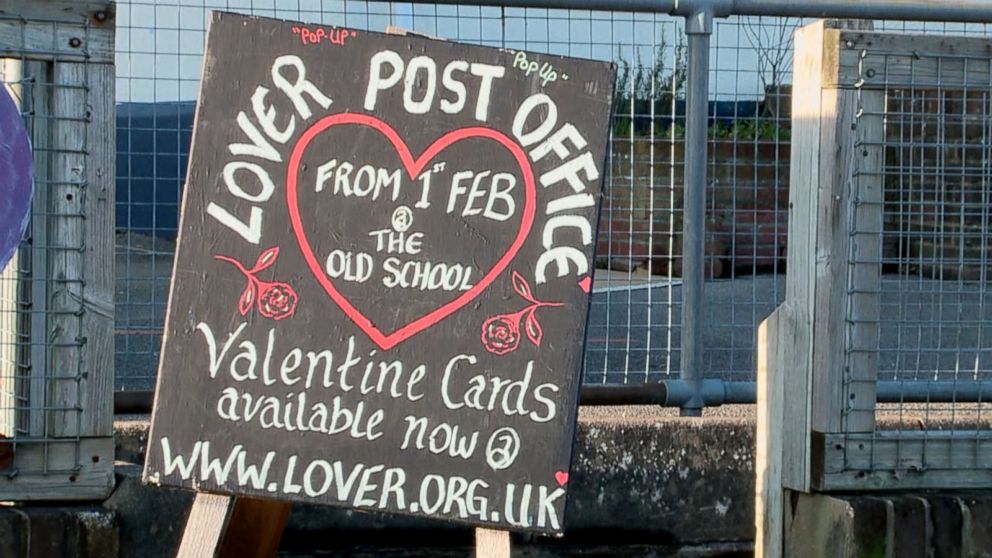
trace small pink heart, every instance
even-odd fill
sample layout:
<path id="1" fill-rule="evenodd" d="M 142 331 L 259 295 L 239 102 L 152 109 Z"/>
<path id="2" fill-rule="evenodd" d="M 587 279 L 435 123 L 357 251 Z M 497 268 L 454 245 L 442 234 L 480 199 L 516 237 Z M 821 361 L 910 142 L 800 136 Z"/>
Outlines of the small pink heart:
<path id="1" fill-rule="evenodd" d="M 569 477 L 569 473 L 566 471 L 557 471 L 555 474 L 555 478 L 559 485 L 563 487 L 568 481 Z"/>
<path id="2" fill-rule="evenodd" d="M 592 279 L 590 276 L 586 276 L 586 277 L 578 282 L 579 287 L 585 292 L 589 294 L 591 287 Z"/>

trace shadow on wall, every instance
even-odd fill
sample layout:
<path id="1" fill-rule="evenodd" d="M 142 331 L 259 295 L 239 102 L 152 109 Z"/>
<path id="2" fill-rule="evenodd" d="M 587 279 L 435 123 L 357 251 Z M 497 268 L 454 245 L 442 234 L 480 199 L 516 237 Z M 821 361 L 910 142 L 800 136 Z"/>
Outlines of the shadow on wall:
<path id="1" fill-rule="evenodd" d="M 117 189 L 116 222 L 117 229 L 174 240 L 177 234 L 179 205 L 182 186 L 185 176 L 195 108 L 195 102 L 135 103 L 118 104 L 117 109 Z"/>

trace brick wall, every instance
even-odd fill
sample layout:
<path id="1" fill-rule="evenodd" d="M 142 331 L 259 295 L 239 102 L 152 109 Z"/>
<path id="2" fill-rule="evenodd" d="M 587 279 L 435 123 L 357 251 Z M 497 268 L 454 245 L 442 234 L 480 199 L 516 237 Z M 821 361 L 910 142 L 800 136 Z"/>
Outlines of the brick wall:
<path id="1" fill-rule="evenodd" d="M 992 272 L 992 239 L 988 238 L 992 222 L 992 171 L 987 170 L 992 156 L 992 131 L 987 120 L 992 111 L 992 97 L 987 90 L 917 90 L 891 90 L 887 99 L 883 255 L 886 270 L 940 279 L 978 280 Z M 720 139 L 709 142 L 706 255 L 708 276 L 784 270 L 786 254 L 790 152 L 789 142 Z M 637 138 L 615 140 L 597 248 L 598 265 L 618 269 L 641 268 L 660 275 L 681 276 L 684 143 L 680 140 Z"/>
<path id="2" fill-rule="evenodd" d="M 991 255 L 989 233 L 992 176 L 988 169 L 992 132 L 988 127 L 988 117 L 992 112 L 992 101 L 987 90 L 968 91 L 915 89 L 891 91 L 887 101 L 884 257 L 890 266 L 899 265 L 901 271 L 933 278 L 976 280 L 987 274 Z"/>
<path id="3" fill-rule="evenodd" d="M 788 199 L 789 146 L 787 142 L 715 140 L 709 143 L 710 165 L 708 170 L 710 185 L 707 194 L 707 276 L 723 276 L 752 270 L 767 271 L 783 267 L 786 250 Z M 604 200 L 597 251 L 600 265 L 621 269 L 636 267 L 661 275 L 681 276 L 684 143 L 679 141 L 645 139 L 614 141 L 607 196 Z"/>

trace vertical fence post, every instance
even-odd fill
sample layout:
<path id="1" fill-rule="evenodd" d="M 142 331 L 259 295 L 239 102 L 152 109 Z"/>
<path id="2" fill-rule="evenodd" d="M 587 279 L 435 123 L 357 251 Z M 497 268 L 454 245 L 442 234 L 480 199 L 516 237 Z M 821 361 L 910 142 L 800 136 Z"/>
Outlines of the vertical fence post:
<path id="1" fill-rule="evenodd" d="M 682 353 L 682 377 L 692 389 L 692 396 L 681 408 L 681 416 L 701 416 L 704 405 L 702 394 L 702 384 L 704 377 L 703 346 L 703 298 L 704 294 L 706 182 L 709 54 L 713 15 L 710 9 L 702 9 L 686 17 L 688 76 L 684 183 L 682 325 L 681 339 Z"/>

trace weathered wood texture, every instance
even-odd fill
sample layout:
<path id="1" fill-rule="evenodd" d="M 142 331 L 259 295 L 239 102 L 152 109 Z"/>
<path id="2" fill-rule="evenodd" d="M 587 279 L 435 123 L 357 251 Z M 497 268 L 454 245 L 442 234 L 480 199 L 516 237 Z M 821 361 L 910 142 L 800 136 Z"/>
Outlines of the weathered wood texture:
<path id="1" fill-rule="evenodd" d="M 0 475 L 0 497 L 5 501 L 93 500 L 102 500 L 110 494 L 114 486 L 114 442 L 111 437 L 32 443 L 21 443 L 17 445 L 13 468 L 24 472 L 15 476 Z M 45 469 L 49 470 L 48 474 L 34 474 Z"/>
<path id="2" fill-rule="evenodd" d="M 112 63 L 114 55 L 114 8 L 112 2 L 29 0 L 1 0 L 0 5 L 0 57 L 10 57 L 37 60 L 83 61 Z"/>
<path id="3" fill-rule="evenodd" d="M 939 82 L 942 87 L 955 87 L 949 76 L 958 74 L 959 86 L 987 79 L 992 56 L 992 42 L 985 39 L 924 37 L 838 29 L 836 24 L 821 22 L 800 29 L 796 35 L 790 203 L 787 303 L 776 314 L 776 340 L 760 339 L 758 349 L 766 369 L 761 398 L 783 397 L 780 403 L 768 403 L 760 411 L 772 430 L 759 436 L 766 446 L 758 451 L 781 451 L 782 485 L 793 490 L 873 488 L 974 487 L 989 482 L 980 465 L 969 466 L 968 455 L 982 455 L 984 446 L 977 440 L 970 449 L 967 441 L 915 441 L 911 434 L 885 435 L 875 432 L 875 406 L 879 348 L 885 140 L 886 89 L 896 86 L 900 72 L 921 88 Z M 777 428 L 773 420 L 779 406 L 782 413 L 780 441 L 771 439 Z M 768 384 L 771 377 L 781 377 L 782 389 Z M 938 452 L 946 462 L 930 461 Z M 787 314 L 791 326 L 780 326 Z M 962 468 L 956 481 L 952 468 Z M 899 452 L 891 460 L 886 452 Z M 765 457 L 775 465 L 775 456 Z"/>
<path id="4" fill-rule="evenodd" d="M 22 339 L 44 338 L 47 332 L 49 261 L 49 226 L 47 216 L 49 212 L 49 185 L 52 180 L 52 128 L 50 118 L 53 100 L 48 84 L 52 83 L 52 64 L 42 61 L 24 61 L 22 67 L 22 85 L 32 118 L 30 131 L 33 147 L 35 186 L 32 212 L 34 216 L 30 225 L 31 250 L 24 256 L 30 260 L 29 277 L 23 295 L 23 300 L 30 301 L 32 311 L 26 315 L 22 328 Z M 28 422 L 27 431 L 31 437 L 42 437 L 45 433 L 47 398 L 46 382 L 47 358 L 47 346 L 42 342 L 28 344 L 23 350 L 25 362 L 29 363 L 29 372 L 20 389 L 29 408 L 17 411 L 26 415 L 19 423 Z"/>
<path id="5" fill-rule="evenodd" d="M 51 180 L 39 188 L 47 190 L 49 220 L 47 250 L 48 277 L 46 298 L 51 306 L 46 329 L 41 330 L 51 342 L 47 362 L 49 369 L 49 436 L 112 436 L 114 245 L 114 170 L 115 128 L 113 123 L 115 75 L 113 65 L 56 62 L 52 76 L 51 145 Z"/>
<path id="6" fill-rule="evenodd" d="M 782 325 L 782 314 L 787 311 L 784 304 L 759 325 L 757 336 L 756 365 L 757 377 L 757 416 L 755 470 L 756 475 L 755 492 L 755 525 L 756 529 L 755 556 L 759 558 L 780 558 L 782 554 L 783 530 L 783 514 L 782 461 L 784 385 L 781 369 L 777 368 L 779 329 Z"/>
<path id="7" fill-rule="evenodd" d="M 848 260 L 847 317 L 850 336 L 846 341 L 848 358 L 845 368 L 844 389 L 842 396 L 845 407 L 841 430 L 849 432 L 871 432 L 875 425 L 876 384 L 879 361 L 881 294 L 881 277 L 884 183 L 884 130 L 885 92 L 865 89 L 859 94 L 854 92 L 856 107 L 853 125 L 855 141 L 850 168 L 852 174 L 848 177 L 850 205 L 847 209 L 850 233 L 845 234 L 849 250 L 847 256 Z"/>
<path id="8" fill-rule="evenodd" d="M 792 150 L 790 196 L 789 240 L 787 286 L 787 300 L 796 301 L 797 312 L 803 312 L 797 328 L 806 334 L 806 342 L 792 346 L 782 358 L 796 362 L 799 366 L 783 379 L 783 414 L 790 419 L 784 425 L 782 450 L 783 454 L 783 486 L 806 491 L 810 485 L 809 472 L 810 393 L 812 368 L 812 348 L 809 341 L 812 324 L 810 320 L 810 300 L 815 289 L 815 255 L 816 219 L 815 202 L 816 186 L 819 182 L 821 127 L 826 118 L 821 118 L 821 80 L 824 55 L 824 25 L 817 24 L 797 30 L 795 37 Z M 775 366 L 784 370 L 784 362 Z"/>
<path id="9" fill-rule="evenodd" d="M 81 377 L 81 339 L 84 334 L 81 325 L 83 286 L 84 177 L 87 164 L 85 107 L 88 100 L 85 88 L 86 65 L 74 63 L 57 63 L 54 68 L 53 103 L 51 118 L 53 129 L 53 179 L 50 185 L 40 185 L 49 189 L 49 256 L 50 276 L 48 297 L 50 302 L 47 333 L 49 344 L 48 376 L 49 406 L 48 435 L 55 437 L 79 436 L 81 419 L 80 383 L 84 381 Z"/>
<path id="10" fill-rule="evenodd" d="M 84 173 L 85 219 L 83 229 L 83 277 L 85 282 L 82 292 L 83 316 L 81 321 L 85 339 L 82 349 L 82 371 L 85 375 L 79 387 L 79 400 L 82 410 L 79 432 L 81 436 L 108 436 L 113 434 L 113 418 L 115 287 L 115 177 L 116 173 L 115 70 L 113 64 L 91 64 L 85 67 L 88 90 L 86 138 L 87 159 Z"/>
<path id="11" fill-rule="evenodd" d="M 216 556 L 229 519 L 234 502 L 234 498 L 229 496 L 205 493 L 198 493 L 191 509 L 176 558 L 208 558 Z"/>
<path id="12" fill-rule="evenodd" d="M 863 33 L 844 32 L 841 47 L 832 63 L 824 68 L 824 85 L 848 88 L 861 81 L 865 87 L 881 89 L 940 84 L 943 88 L 987 87 L 991 79 L 990 68 L 992 61 L 992 39 L 973 37 L 959 37 L 876 32 Z"/>
<path id="13" fill-rule="evenodd" d="M 480 528 L 475 529 L 475 537 L 476 543 L 475 554 L 476 558 L 510 558 L 511 554 L 510 533 L 507 531 Z"/>
<path id="14" fill-rule="evenodd" d="M 868 434 L 833 434 L 819 437 L 817 453 L 822 453 L 824 459 L 821 486 L 823 490 L 893 490 L 933 488 L 962 489 L 988 488 L 992 483 L 992 471 L 987 467 L 992 460 L 992 433 L 985 431 L 941 431 L 937 432 L 915 431 L 880 431 Z"/>
<path id="15" fill-rule="evenodd" d="M 30 309 L 13 307 L 4 292 L 3 342 L 13 334 L 18 340 L 14 355 L 2 354 L 4 383 L 16 375 L 6 369 L 11 362 L 18 363 L 16 385 L 0 386 L 20 398 L 8 433 L 33 439 L 19 444 L 13 466 L 20 474 L 0 477 L 0 500 L 98 499 L 106 496 L 113 487 L 112 404 L 113 400 L 114 190 L 115 154 L 113 38 L 113 5 L 107 2 L 80 2 L 0 0 L 0 56 L 12 56 L 2 62 L 5 82 L 26 111 L 35 167 L 34 217 L 28 232 L 32 248 L 19 254 L 23 276 L 17 284 L 19 300 L 30 304 Z M 52 49 L 42 44 L 42 32 L 59 40 L 63 33 L 81 40 Z"/>
<path id="16" fill-rule="evenodd" d="M 788 290 L 787 299 L 794 307 L 797 330 L 782 333 L 802 340 L 797 343 L 778 342 L 789 350 L 780 355 L 779 367 L 794 372 L 785 378 L 785 431 L 783 481 L 788 488 L 805 491 L 811 489 L 811 432 L 871 432 L 874 428 L 875 379 L 877 358 L 882 204 L 882 155 L 880 145 L 883 140 L 881 118 L 885 100 L 874 92 L 860 92 L 831 85 L 824 77 L 837 65 L 846 32 L 822 22 L 802 28 L 796 35 L 795 86 L 793 113 L 793 143 Z"/>

